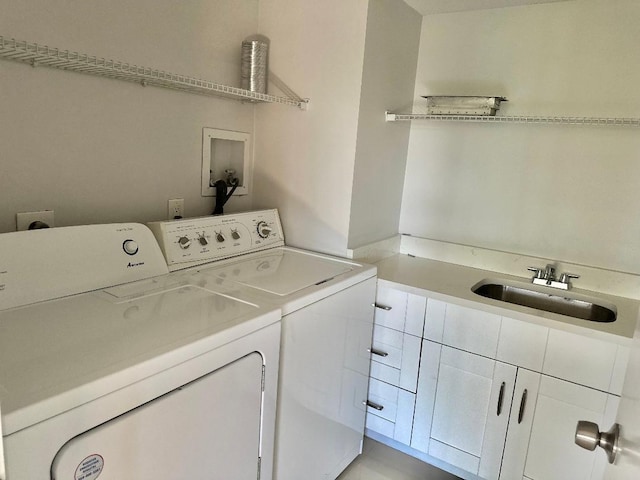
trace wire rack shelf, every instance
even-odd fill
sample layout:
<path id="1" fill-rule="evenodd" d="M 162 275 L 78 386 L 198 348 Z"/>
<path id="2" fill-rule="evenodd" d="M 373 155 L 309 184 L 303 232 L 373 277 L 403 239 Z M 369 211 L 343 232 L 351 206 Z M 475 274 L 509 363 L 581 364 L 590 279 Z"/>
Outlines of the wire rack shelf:
<path id="1" fill-rule="evenodd" d="M 612 118 L 590 117 L 570 117 L 548 116 L 494 116 L 450 115 L 412 114 L 398 114 L 389 112 L 385 112 L 385 120 L 388 122 L 400 121 L 429 120 L 463 122 L 505 123 L 546 124 L 573 125 L 604 126 L 625 126 L 640 127 L 640 118 Z"/>
<path id="2" fill-rule="evenodd" d="M 276 103 L 293 106 L 306 110 L 309 100 L 297 97 L 284 97 L 254 92 L 205 80 L 155 69 L 51 47 L 0 36 L 0 58 L 27 63 L 33 66 L 43 66 L 138 83 L 144 86 L 149 85 L 183 91 L 196 94 L 221 97 L 243 101 L 267 103 Z"/>

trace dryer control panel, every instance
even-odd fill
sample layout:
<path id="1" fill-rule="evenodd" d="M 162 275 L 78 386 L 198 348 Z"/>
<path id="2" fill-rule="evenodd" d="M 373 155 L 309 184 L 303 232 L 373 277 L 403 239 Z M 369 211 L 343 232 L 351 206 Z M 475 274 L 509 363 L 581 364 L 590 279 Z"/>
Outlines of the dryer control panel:
<path id="1" fill-rule="evenodd" d="M 72 295 L 145 279 L 168 273 L 167 265 L 153 235 L 145 225 L 134 223 L 69 226 L 7 233 L 0 235 L 0 310 Z"/>
<path id="2" fill-rule="evenodd" d="M 148 225 L 156 237 L 166 259 L 170 271 L 182 269 L 222 259 L 284 245 L 284 237 L 278 212 L 276 209 L 215 216 L 211 216 L 149 223 Z"/>

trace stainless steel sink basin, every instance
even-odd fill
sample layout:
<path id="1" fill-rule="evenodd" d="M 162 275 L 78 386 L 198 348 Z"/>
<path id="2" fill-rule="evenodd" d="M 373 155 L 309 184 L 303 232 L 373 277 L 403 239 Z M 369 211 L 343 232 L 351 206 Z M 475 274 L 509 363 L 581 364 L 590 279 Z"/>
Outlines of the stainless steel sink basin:
<path id="1" fill-rule="evenodd" d="M 491 280 L 483 280 L 470 289 L 476 294 L 484 297 L 531 308 L 595 322 L 614 322 L 617 316 L 616 307 L 607 303 L 572 292 L 561 291 L 555 292 L 550 287 L 543 287 L 509 284 Z"/>

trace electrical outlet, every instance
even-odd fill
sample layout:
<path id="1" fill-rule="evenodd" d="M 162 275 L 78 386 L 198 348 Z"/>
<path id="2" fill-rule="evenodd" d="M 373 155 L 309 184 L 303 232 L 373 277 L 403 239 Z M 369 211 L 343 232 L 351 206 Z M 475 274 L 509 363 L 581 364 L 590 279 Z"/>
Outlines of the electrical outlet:
<path id="1" fill-rule="evenodd" d="M 184 214 L 184 199 L 180 198 L 175 199 L 168 199 L 168 219 L 182 218 Z"/>
<path id="2" fill-rule="evenodd" d="M 37 228 L 43 228 L 42 224 L 45 224 L 49 227 L 54 227 L 54 210 L 46 210 L 44 211 L 16 213 L 16 231 L 30 230 L 29 226 Z M 42 222 L 38 224 L 34 222 Z"/>

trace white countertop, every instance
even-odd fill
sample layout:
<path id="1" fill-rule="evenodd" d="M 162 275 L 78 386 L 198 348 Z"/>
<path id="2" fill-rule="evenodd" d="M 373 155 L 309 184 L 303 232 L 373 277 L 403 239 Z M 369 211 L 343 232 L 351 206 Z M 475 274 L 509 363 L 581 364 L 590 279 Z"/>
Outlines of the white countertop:
<path id="1" fill-rule="evenodd" d="M 483 297 L 472 292 L 471 288 L 477 283 L 485 279 L 500 279 L 512 282 L 530 282 L 529 278 L 521 277 L 424 258 L 414 257 L 404 254 L 397 254 L 377 262 L 378 276 L 382 285 L 390 281 L 394 287 L 416 294 L 512 318 L 542 325 L 616 343 L 625 346 L 630 345 L 638 318 L 640 301 L 633 299 L 573 288 L 571 292 L 597 298 L 615 305 L 617 309 L 617 320 L 610 323 L 593 322 L 508 303 Z"/>

